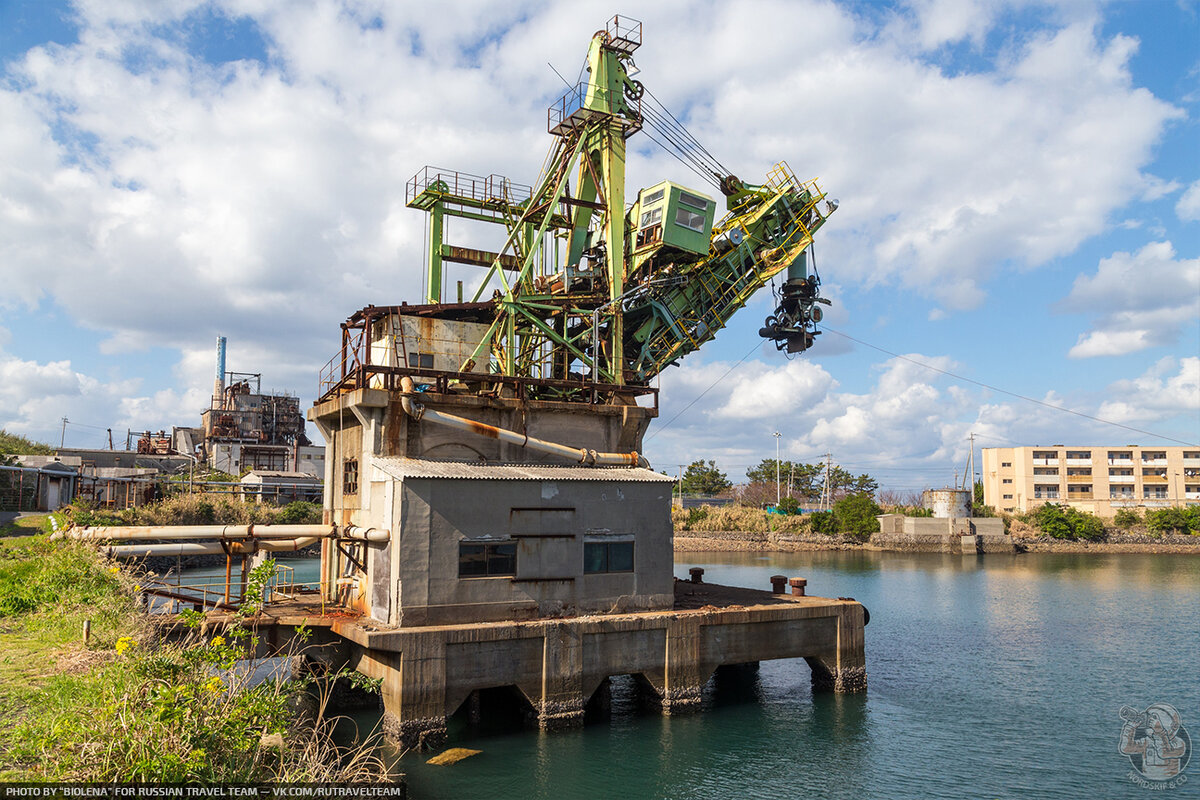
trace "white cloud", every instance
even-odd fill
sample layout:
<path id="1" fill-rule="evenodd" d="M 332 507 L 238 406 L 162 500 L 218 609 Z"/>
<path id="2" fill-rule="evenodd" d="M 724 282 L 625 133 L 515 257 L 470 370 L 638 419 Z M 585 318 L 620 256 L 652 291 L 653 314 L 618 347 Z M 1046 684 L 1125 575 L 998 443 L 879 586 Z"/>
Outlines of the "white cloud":
<path id="1" fill-rule="evenodd" d="M 1177 202 L 1175 208 L 1176 213 L 1180 220 L 1185 222 L 1194 221 L 1200 221 L 1200 179 L 1188 187 Z"/>
<path id="2" fill-rule="evenodd" d="M 1183 415 L 1191 420 L 1189 435 L 1194 438 L 1200 435 L 1200 357 L 1187 357 L 1180 359 L 1165 357 L 1154 364 L 1142 375 L 1134 379 L 1115 382 L 1109 389 L 1109 394 L 1117 399 L 1106 401 L 1100 406 L 1099 417 L 1121 423 L 1144 423 L 1176 415 Z"/>
<path id="3" fill-rule="evenodd" d="M 1200 259 L 1178 259 L 1170 242 L 1149 243 L 1135 253 L 1118 252 L 1100 261 L 1096 274 L 1077 276 L 1070 293 L 1059 306 L 1062 310 L 1093 315 L 1094 320 L 1089 330 L 1081 334 L 1068 354 L 1075 358 L 1121 355 L 1157 346 L 1174 344 L 1182 336 L 1190 336 L 1193 343 L 1200 342 Z"/>

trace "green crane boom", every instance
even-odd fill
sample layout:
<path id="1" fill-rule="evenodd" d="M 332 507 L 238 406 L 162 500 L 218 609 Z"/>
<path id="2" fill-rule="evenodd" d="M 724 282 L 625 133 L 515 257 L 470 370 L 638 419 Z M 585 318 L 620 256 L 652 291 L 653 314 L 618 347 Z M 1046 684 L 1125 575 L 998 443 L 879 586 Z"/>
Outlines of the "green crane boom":
<path id="1" fill-rule="evenodd" d="M 407 204 L 429 213 L 428 289 L 422 314 L 437 319 L 474 321 L 478 335 L 451 372 L 502 375 L 526 380 L 536 397 L 570 400 L 595 398 L 598 385 L 618 399 L 625 388 L 645 387 L 656 374 L 710 340 L 758 289 L 786 270 L 780 305 L 759 333 L 792 353 L 811 346 L 821 314 L 818 277 L 808 269 L 806 254 L 814 235 L 836 207 L 813 181 L 799 182 L 783 162 L 759 185 L 746 185 L 731 175 L 709 170 L 726 198 L 724 215 L 716 220 L 716 200 L 669 181 L 641 190 L 627 207 L 625 188 L 626 140 L 646 125 L 664 121 L 651 107 L 643 109 L 644 86 L 631 78 L 634 51 L 641 45 L 641 23 L 617 16 L 592 37 L 587 58 L 587 80 L 568 90 L 548 111 L 548 129 L 555 140 L 536 184 L 525 187 L 496 175 L 481 177 L 427 167 L 408 183 Z M 503 243 L 495 252 L 456 246 L 444 242 L 448 216 L 503 226 Z M 470 301 L 464 303 L 461 281 L 457 303 L 443 302 L 446 263 L 470 264 L 487 268 Z"/>

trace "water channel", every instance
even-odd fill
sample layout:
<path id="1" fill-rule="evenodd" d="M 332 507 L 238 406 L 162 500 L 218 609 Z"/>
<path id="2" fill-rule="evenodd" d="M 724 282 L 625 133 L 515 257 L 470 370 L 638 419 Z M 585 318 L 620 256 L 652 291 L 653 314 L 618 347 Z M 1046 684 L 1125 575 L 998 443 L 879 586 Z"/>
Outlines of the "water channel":
<path id="1" fill-rule="evenodd" d="M 719 553 L 681 554 L 675 569 L 681 578 L 692 565 L 705 567 L 707 582 L 767 588 L 771 574 L 806 577 L 811 595 L 856 597 L 871 611 L 866 641 L 870 690 L 861 696 L 812 695 L 805 661 L 766 662 L 739 680 L 712 681 L 706 691 L 703 713 L 667 719 L 639 707 L 632 681 L 614 680 L 611 718 L 578 731 L 545 735 L 510 725 L 473 726 L 452 718 L 449 744 L 483 751 L 452 766 L 430 766 L 415 752 L 398 759 L 413 798 L 679 798 L 816 796 L 834 798 L 1081 798 L 1147 797 L 1156 793 L 1130 782 L 1131 758 L 1118 752 L 1122 705 L 1142 710 L 1154 702 L 1177 708 L 1184 727 L 1200 738 L 1200 556 L 1044 554 L 960 556 L 866 552 L 811 552 L 789 554 Z M 1159 796 L 1200 797 L 1199 756 L 1183 773 L 1192 780 Z M 369 728 L 379 715 L 357 714 L 358 724 Z"/>

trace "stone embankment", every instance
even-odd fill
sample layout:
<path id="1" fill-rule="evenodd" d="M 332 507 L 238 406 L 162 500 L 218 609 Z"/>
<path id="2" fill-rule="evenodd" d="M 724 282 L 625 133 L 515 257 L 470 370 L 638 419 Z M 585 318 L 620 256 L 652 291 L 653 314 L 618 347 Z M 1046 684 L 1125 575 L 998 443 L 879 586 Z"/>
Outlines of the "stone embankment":
<path id="1" fill-rule="evenodd" d="M 808 533 L 747 532 L 743 531 L 687 531 L 675 530 L 675 552 L 786 552 L 824 550 L 891 550 L 896 548 L 863 543 L 853 539 Z M 1029 531 L 1013 531 L 1012 542 L 1018 552 L 1073 553 L 1087 553 L 1200 554 L 1200 536 L 1180 535 L 1153 536 L 1146 534 L 1129 533 L 1111 534 L 1103 542 L 1071 541 L 1033 535 Z"/>
<path id="2" fill-rule="evenodd" d="M 810 533 L 725 531 L 677 531 L 674 539 L 676 552 L 722 551 L 781 552 L 821 550 L 843 550 L 862 549 L 864 545 L 853 539 Z"/>

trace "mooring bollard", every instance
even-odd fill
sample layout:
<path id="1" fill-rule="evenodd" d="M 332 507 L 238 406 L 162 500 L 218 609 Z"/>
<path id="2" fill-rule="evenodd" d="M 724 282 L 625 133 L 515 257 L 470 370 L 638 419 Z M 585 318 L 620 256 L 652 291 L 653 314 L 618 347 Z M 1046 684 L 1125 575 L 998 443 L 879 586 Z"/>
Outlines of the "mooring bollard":
<path id="1" fill-rule="evenodd" d="M 773 593 L 777 594 L 781 594 L 785 593 L 785 588 L 787 584 L 788 580 L 786 576 L 779 575 L 775 575 L 770 578 Z"/>
<path id="2" fill-rule="evenodd" d="M 702 577 L 705 569 L 697 567 L 689 568 L 690 582 L 698 584 L 703 582 Z"/>
<path id="3" fill-rule="evenodd" d="M 791 587 L 793 596 L 805 596 L 805 589 L 807 582 L 807 580 L 803 578 L 793 578 L 788 582 Z"/>

